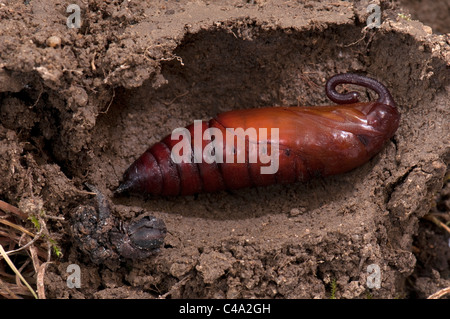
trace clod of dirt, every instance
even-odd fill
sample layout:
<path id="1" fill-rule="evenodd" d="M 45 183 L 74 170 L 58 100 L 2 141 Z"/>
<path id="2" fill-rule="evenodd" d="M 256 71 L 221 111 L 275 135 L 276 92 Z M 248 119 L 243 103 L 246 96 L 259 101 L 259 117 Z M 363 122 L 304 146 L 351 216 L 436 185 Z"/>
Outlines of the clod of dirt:
<path id="1" fill-rule="evenodd" d="M 94 187 L 89 185 L 89 188 L 97 195 L 97 208 L 90 206 L 78 206 L 73 215 L 71 225 L 73 239 L 83 253 L 90 257 L 91 261 L 96 264 L 104 263 L 113 269 L 119 267 L 119 262 L 121 258 L 135 259 L 143 259 L 156 254 L 163 243 L 166 232 L 166 228 L 163 221 L 152 216 L 142 214 L 138 219 L 129 223 L 121 223 L 112 215 L 110 203 L 101 192 Z"/>

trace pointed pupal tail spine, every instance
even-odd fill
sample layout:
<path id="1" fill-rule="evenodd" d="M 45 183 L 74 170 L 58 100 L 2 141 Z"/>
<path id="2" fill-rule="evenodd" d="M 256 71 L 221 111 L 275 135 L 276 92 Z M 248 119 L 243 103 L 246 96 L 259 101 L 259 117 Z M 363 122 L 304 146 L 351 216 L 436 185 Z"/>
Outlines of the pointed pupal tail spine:
<path id="1" fill-rule="evenodd" d="M 346 172 L 363 164 L 381 150 L 386 141 L 392 137 L 398 128 L 400 116 L 395 103 L 388 89 L 376 80 L 358 74 L 338 74 L 329 79 L 325 88 L 326 93 L 330 100 L 340 105 L 311 107 L 270 107 L 251 109 L 235 110 L 219 114 L 209 121 L 197 121 L 185 128 L 177 128 L 171 134 L 145 151 L 124 173 L 123 182 L 114 193 L 118 194 L 129 192 L 168 196 L 187 195 L 256 186 L 304 181 L 316 176 L 327 176 Z M 379 95 L 376 101 L 361 103 L 357 92 L 337 93 L 336 87 L 343 84 L 350 84 L 364 87 L 372 90 Z M 257 149 L 257 161 L 252 159 Z"/>

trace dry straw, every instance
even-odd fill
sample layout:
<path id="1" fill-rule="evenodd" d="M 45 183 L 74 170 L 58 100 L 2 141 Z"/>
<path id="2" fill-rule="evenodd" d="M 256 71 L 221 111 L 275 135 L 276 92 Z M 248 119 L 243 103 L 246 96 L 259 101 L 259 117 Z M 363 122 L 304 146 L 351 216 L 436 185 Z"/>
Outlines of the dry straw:
<path id="1" fill-rule="evenodd" d="M 34 297 L 35 298 L 45 299 L 44 277 L 46 268 L 50 264 L 51 250 L 55 243 L 51 239 L 48 232 L 45 221 L 39 209 L 31 209 L 26 213 L 18 208 L 0 200 L 0 296 L 13 299 Z M 33 205 L 36 199 L 31 199 L 28 203 L 31 208 L 39 208 L 39 205 Z M 47 259 L 44 262 L 40 259 Z"/>

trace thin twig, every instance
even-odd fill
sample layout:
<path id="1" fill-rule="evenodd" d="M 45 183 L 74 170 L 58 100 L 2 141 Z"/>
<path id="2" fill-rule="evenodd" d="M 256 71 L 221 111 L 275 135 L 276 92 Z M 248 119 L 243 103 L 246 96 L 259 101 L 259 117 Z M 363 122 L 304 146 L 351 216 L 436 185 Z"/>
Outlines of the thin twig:
<path id="1" fill-rule="evenodd" d="M 39 101 L 42 95 L 44 90 L 43 86 L 41 82 L 39 82 L 40 84 L 40 91 L 36 100 L 32 106 L 30 106 L 30 109 L 35 107 Z"/>
<path id="2" fill-rule="evenodd" d="M 75 191 L 81 194 L 90 195 L 96 195 L 96 193 L 88 191 L 80 190 L 76 189 Z"/>
<path id="3" fill-rule="evenodd" d="M 193 276 L 190 275 L 188 275 L 182 279 L 178 282 L 173 285 L 169 291 L 164 294 L 159 296 L 158 299 L 165 299 L 171 294 L 172 294 L 175 289 L 179 289 L 182 286 Z"/>
<path id="4" fill-rule="evenodd" d="M 6 253 L 7 255 L 11 255 L 16 253 L 22 250 L 26 249 L 32 245 L 37 239 L 39 239 L 40 234 L 39 234 L 29 242 L 23 246 L 19 248 L 14 250 L 10 250 L 7 252 Z"/>
<path id="5" fill-rule="evenodd" d="M 444 213 L 435 212 L 428 214 L 436 217 L 442 218 L 448 221 L 450 221 L 450 213 Z"/>
<path id="6" fill-rule="evenodd" d="M 0 223 L 4 224 L 20 231 L 21 231 L 26 234 L 32 237 L 36 236 L 35 235 L 23 227 L 14 223 L 11 222 L 5 219 L 1 219 L 0 217 Z"/>
<path id="7" fill-rule="evenodd" d="M 35 272 L 37 274 L 40 267 L 41 263 L 38 257 L 37 250 L 35 246 L 31 246 L 29 250 L 30 252 L 31 258 Z"/>
<path id="8" fill-rule="evenodd" d="M 349 47 L 358 43 L 364 39 L 367 33 L 367 26 L 365 27 L 361 30 L 361 33 L 363 33 L 363 36 L 358 40 L 349 44 L 344 45 L 344 47 Z"/>
<path id="9" fill-rule="evenodd" d="M 181 97 L 185 96 L 191 92 L 187 91 L 177 96 L 170 101 L 168 102 L 161 102 L 167 106 L 171 105 L 172 104 L 178 99 Z"/>
<path id="10" fill-rule="evenodd" d="M 442 289 L 429 296 L 427 299 L 439 299 L 447 294 L 449 294 L 450 292 L 450 287 L 448 287 L 443 289 Z"/>
<path id="11" fill-rule="evenodd" d="M 96 69 L 95 63 L 95 59 L 97 54 L 97 52 L 94 52 L 93 59 L 92 57 L 91 63 L 91 67 L 94 72 Z"/>
<path id="12" fill-rule="evenodd" d="M 37 272 L 37 280 L 36 285 L 37 283 L 37 288 L 39 299 L 46 299 L 45 295 L 44 278 L 45 273 L 47 266 L 54 262 L 44 262 L 39 268 L 39 269 Z"/>
<path id="13" fill-rule="evenodd" d="M 37 274 L 37 278 L 36 283 L 38 295 L 39 299 L 46 299 L 45 294 L 44 279 L 45 271 L 48 265 L 49 264 L 53 262 L 45 262 L 41 264 L 38 257 L 38 252 L 37 248 L 33 246 L 34 247 L 30 247 L 31 258 L 33 262 L 34 269 Z"/>
<path id="14" fill-rule="evenodd" d="M 15 299 L 19 299 L 19 295 L 18 297 L 10 288 L 9 290 L 8 284 L 4 283 L 0 277 L 0 293 L 3 297 L 8 298 L 8 296 L 3 293 L 2 290 L 2 289 L 6 291 L 9 295 L 11 297 Z"/>
<path id="15" fill-rule="evenodd" d="M 43 214 L 42 212 L 43 217 L 46 219 L 56 220 L 61 221 L 65 221 L 66 219 L 62 216 L 56 216 L 48 215 L 44 212 Z"/>
<path id="16" fill-rule="evenodd" d="M 112 104 L 114 100 L 115 96 L 115 91 L 113 87 L 112 92 L 112 96 L 107 107 L 105 111 L 100 111 L 97 113 L 101 114 L 105 114 L 109 111 L 110 107 Z"/>

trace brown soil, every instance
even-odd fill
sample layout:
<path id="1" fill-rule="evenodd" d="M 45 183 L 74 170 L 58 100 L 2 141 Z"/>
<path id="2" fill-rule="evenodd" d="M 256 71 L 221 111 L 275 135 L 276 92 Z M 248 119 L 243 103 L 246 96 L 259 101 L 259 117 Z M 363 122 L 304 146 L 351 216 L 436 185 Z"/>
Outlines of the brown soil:
<path id="1" fill-rule="evenodd" d="M 448 235 L 421 218 L 431 210 L 443 185 L 450 158 L 450 67 L 450 35 L 433 33 L 431 28 L 400 13 L 406 10 L 388 1 L 381 1 L 382 25 L 379 29 L 365 30 L 368 1 L 223 1 L 152 1 L 148 3 L 121 1 L 90 1 L 88 5 L 80 1 L 82 24 L 81 29 L 67 29 L 66 1 L 33 1 L 0 3 L 0 177 L 0 199 L 15 205 L 25 198 L 42 198 L 47 215 L 65 217 L 65 221 L 49 219 L 47 227 L 64 252 L 63 258 L 54 258 L 46 273 L 45 285 L 47 298 L 154 298 L 160 296 L 171 298 L 328 298 L 335 283 L 337 298 L 375 298 L 424 297 L 449 283 Z M 186 126 L 196 119 L 208 119 L 223 111 L 273 105 L 330 105 L 324 93 L 324 83 L 332 74 L 357 71 L 378 79 L 388 87 L 397 103 L 402 116 L 399 130 L 383 151 L 365 165 L 349 173 L 307 183 L 174 198 L 113 197 L 112 192 L 118 185 L 124 171 L 148 146 L 162 138 L 174 128 Z M 92 263 L 74 244 L 69 221 L 79 205 L 90 205 L 93 196 L 85 193 L 85 182 L 95 185 L 111 200 L 116 218 L 128 221 L 145 211 L 165 221 L 168 233 L 163 247 L 157 255 L 141 261 L 124 260 L 118 269 Z M 68 264 L 78 264 L 81 268 L 81 289 L 69 289 L 66 283 Z M 381 271 L 381 289 L 370 289 L 367 285 L 367 265 L 377 264 Z M 51 36 L 59 36 L 62 44 L 51 48 L 46 40 Z M 421 262 L 434 254 L 437 262 Z M 438 251 L 429 251 L 430 239 Z"/>

